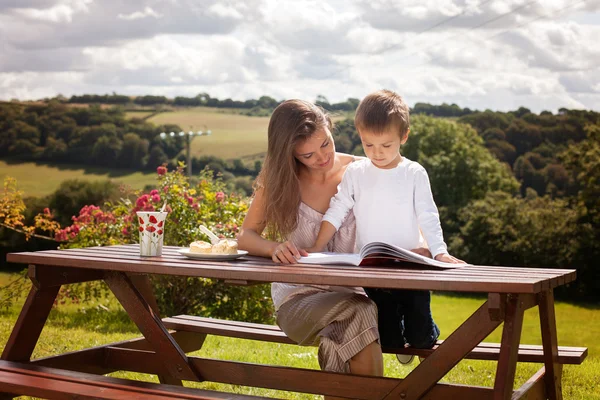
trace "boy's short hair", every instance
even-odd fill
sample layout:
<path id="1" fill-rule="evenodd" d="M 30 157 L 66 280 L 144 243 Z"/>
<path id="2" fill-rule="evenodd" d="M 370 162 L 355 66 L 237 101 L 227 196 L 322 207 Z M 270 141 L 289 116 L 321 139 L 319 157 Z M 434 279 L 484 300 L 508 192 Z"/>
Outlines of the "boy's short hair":
<path id="1" fill-rule="evenodd" d="M 409 108 L 400 95 L 390 90 L 381 90 L 370 94 L 361 101 L 356 111 L 355 118 L 355 125 L 359 132 L 366 131 L 376 134 L 382 133 L 390 129 L 397 129 L 399 135 L 402 139 L 408 131 L 410 126 L 409 115 Z"/>

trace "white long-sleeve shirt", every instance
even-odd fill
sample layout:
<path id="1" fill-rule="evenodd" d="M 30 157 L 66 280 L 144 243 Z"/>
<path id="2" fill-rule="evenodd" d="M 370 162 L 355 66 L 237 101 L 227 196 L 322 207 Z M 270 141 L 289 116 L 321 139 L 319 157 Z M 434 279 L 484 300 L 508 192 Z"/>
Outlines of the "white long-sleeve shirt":
<path id="1" fill-rule="evenodd" d="M 426 170 L 418 163 L 403 157 L 397 167 L 390 169 L 379 169 L 368 159 L 359 160 L 349 165 L 338 188 L 338 192 L 330 202 L 330 207 L 322 219 L 338 229 L 348 213 L 352 209 L 356 218 L 356 246 L 359 251 L 365 244 L 376 241 L 392 244 L 409 250 L 422 246 L 421 231 L 433 256 L 447 252 L 440 223 L 438 210 L 433 199 L 429 180 Z"/>

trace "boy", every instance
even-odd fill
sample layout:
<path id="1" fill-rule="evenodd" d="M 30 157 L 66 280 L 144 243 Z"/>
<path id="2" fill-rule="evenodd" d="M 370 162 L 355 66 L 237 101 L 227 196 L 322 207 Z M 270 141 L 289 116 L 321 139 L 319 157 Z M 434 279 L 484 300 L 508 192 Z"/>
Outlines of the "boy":
<path id="1" fill-rule="evenodd" d="M 438 211 L 433 199 L 427 173 L 421 165 L 400 155 L 400 146 L 406 142 L 410 131 L 409 108 L 399 95 L 389 90 L 382 90 L 369 95 L 362 100 L 356 112 L 355 123 L 367 158 L 353 163 L 347 169 L 327 212 L 323 218 L 318 236 L 312 250 L 321 251 L 333 236 L 348 213 L 352 209 L 356 218 L 356 245 L 358 249 L 370 242 L 378 241 L 392 244 L 407 249 L 416 249 L 422 246 L 422 233 L 435 260 L 453 263 L 463 262 L 448 254 L 443 237 Z M 431 315 L 429 291 L 391 290 L 365 288 L 366 293 L 378 305 L 381 345 L 386 347 L 401 348 L 409 345 L 418 348 L 432 348 L 439 335 L 439 330 Z M 401 362 L 410 362 L 412 357 L 399 357 Z"/>

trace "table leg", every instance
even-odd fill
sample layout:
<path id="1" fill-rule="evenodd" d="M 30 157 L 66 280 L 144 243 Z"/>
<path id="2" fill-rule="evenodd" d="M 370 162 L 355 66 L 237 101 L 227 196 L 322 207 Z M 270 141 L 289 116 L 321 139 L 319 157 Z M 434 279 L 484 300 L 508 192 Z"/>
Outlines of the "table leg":
<path id="1" fill-rule="evenodd" d="M 512 396 L 515 375 L 524 314 L 523 299 L 524 295 L 511 295 L 507 300 L 504 325 L 502 337 L 500 353 L 498 362 L 494 388 L 494 400 L 509 400 Z"/>
<path id="2" fill-rule="evenodd" d="M 415 368 L 406 378 L 384 397 L 384 399 L 392 399 L 401 398 L 402 400 L 419 399 L 498 326 L 502 321 L 491 319 L 487 301 L 476 311 L 458 328 L 428 357 Z"/>
<path id="3" fill-rule="evenodd" d="M 48 287 L 40 287 L 32 286 L 21 312 L 13 329 L 1 357 L 4 360 L 17 361 L 21 362 L 30 360 L 32 354 L 60 288 L 60 286 Z"/>
<path id="4" fill-rule="evenodd" d="M 189 364 L 187 357 L 168 332 L 162 323 L 160 317 L 156 314 L 128 276 L 124 273 L 118 272 L 107 274 L 105 280 L 108 285 L 130 317 L 138 327 L 144 336 L 152 346 L 152 349 L 164 359 L 166 368 L 172 377 L 179 379 L 194 380 L 201 379 L 192 368 Z"/>
<path id="5" fill-rule="evenodd" d="M 538 300 L 542 339 L 542 343 L 544 351 L 545 379 L 546 392 L 549 400 L 562 400 L 562 365 L 557 362 L 558 358 L 557 332 L 556 325 L 553 290 L 542 291 L 538 296 Z"/>
<path id="6" fill-rule="evenodd" d="M 151 283 L 148 275 L 135 275 L 131 274 L 133 275 L 128 275 L 131 280 L 133 284 L 143 297 L 150 306 L 156 315 L 160 317 L 160 314 L 157 301 L 153 291 Z M 158 374 L 158 378 L 160 383 L 183 386 L 181 379 L 175 378 L 174 376 Z"/>

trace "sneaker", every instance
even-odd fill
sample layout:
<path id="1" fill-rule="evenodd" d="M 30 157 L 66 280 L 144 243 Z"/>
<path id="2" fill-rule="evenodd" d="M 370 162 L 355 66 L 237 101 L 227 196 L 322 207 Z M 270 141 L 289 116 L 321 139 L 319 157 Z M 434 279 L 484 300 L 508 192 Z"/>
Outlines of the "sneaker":
<path id="1" fill-rule="evenodd" d="M 396 356 L 399 362 L 402 364 L 406 365 L 411 363 L 415 357 L 414 355 L 396 354 Z"/>

